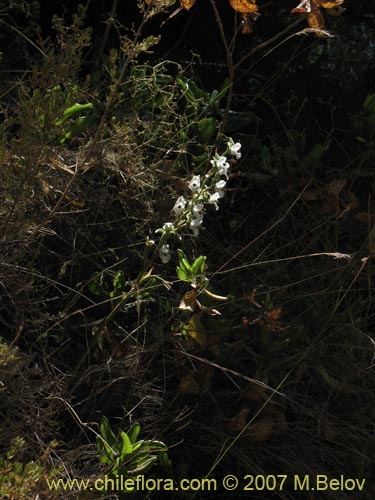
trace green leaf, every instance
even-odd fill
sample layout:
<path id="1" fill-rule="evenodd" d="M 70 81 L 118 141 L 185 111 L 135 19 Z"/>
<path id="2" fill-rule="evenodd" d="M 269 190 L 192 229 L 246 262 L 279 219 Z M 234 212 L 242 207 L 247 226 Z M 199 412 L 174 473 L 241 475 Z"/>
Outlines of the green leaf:
<path id="1" fill-rule="evenodd" d="M 119 469 L 121 464 L 120 463 L 120 457 L 119 457 L 115 459 L 111 468 L 112 473 L 117 477 L 118 475 L 119 477 Z"/>
<path id="2" fill-rule="evenodd" d="M 217 122 L 215 118 L 211 117 L 209 118 L 204 118 L 200 120 L 197 122 L 198 132 L 198 138 L 200 142 L 204 143 L 208 143 L 215 133 L 217 125 Z"/>
<path id="3" fill-rule="evenodd" d="M 257 124 L 259 121 L 259 119 L 255 113 L 251 111 L 247 112 L 238 112 L 230 111 L 225 128 L 225 133 L 232 133 L 240 130 L 252 124 Z"/>
<path id="4" fill-rule="evenodd" d="M 213 90 L 210 96 L 209 109 L 214 113 L 219 113 L 220 109 L 219 106 L 222 99 L 224 98 L 228 91 L 229 87 L 229 80 L 227 79 L 226 78 L 220 90 Z"/>
<path id="5" fill-rule="evenodd" d="M 133 445 L 133 453 L 134 453 L 138 450 L 143 446 L 144 440 L 141 440 L 139 441 L 134 444 Z"/>
<path id="6" fill-rule="evenodd" d="M 179 267 L 184 271 L 189 274 L 190 274 L 192 270 L 189 262 L 183 251 L 180 249 L 178 249 L 177 252 L 178 252 L 179 262 Z"/>
<path id="7" fill-rule="evenodd" d="M 148 458 L 144 459 L 144 458 L 140 460 L 140 463 L 136 462 L 135 464 L 135 468 L 128 471 L 133 475 L 144 473 L 157 461 L 157 457 L 155 456 L 151 456 Z"/>
<path id="8" fill-rule="evenodd" d="M 192 282 L 192 277 L 191 275 L 187 273 L 179 267 L 176 268 L 177 276 L 181 281 L 182 281 L 190 283 Z"/>
<path id="9" fill-rule="evenodd" d="M 128 282 L 125 278 L 124 272 L 120 270 L 120 271 L 117 272 L 113 280 L 113 287 L 115 291 L 117 291 L 124 292 L 128 284 Z"/>
<path id="10" fill-rule="evenodd" d="M 99 460 L 102 464 L 106 465 L 110 465 L 113 463 L 112 456 L 110 459 L 106 451 L 99 450 L 100 455 L 99 456 Z"/>
<path id="11" fill-rule="evenodd" d="M 109 424 L 108 418 L 105 416 L 103 416 L 100 426 L 100 428 L 101 434 L 104 440 L 108 443 L 111 448 L 115 449 L 117 444 L 117 439 L 111 428 Z"/>
<path id="12" fill-rule="evenodd" d="M 321 158 L 328 148 L 325 146 L 321 144 L 316 144 L 302 160 L 302 162 L 306 168 L 308 168 L 314 166 Z"/>
<path id="13" fill-rule="evenodd" d="M 196 85 L 194 81 L 190 80 L 184 80 L 179 77 L 176 80 L 177 84 L 183 89 L 185 97 L 191 102 L 197 104 L 195 103 L 201 99 L 208 102 L 209 95 L 205 91 L 201 89 Z"/>
<path id="14" fill-rule="evenodd" d="M 54 125 L 58 126 L 63 124 L 68 118 L 71 118 L 79 113 L 84 113 L 90 110 L 94 109 L 94 105 L 90 102 L 89 102 L 85 104 L 75 104 L 69 108 L 66 109 L 63 113 L 62 117 L 54 121 Z"/>
<path id="15" fill-rule="evenodd" d="M 60 143 L 62 144 L 67 140 L 82 134 L 89 126 L 95 122 L 96 118 L 95 116 L 81 116 L 83 117 L 78 117 L 74 122 L 74 123 L 70 125 L 69 130 L 67 131 L 62 139 L 60 139 Z"/>
<path id="16" fill-rule="evenodd" d="M 162 451 L 167 451 L 168 449 L 167 445 L 164 443 L 160 441 L 154 440 L 146 440 L 148 441 L 144 441 L 140 450 L 142 453 L 148 451 L 146 452 L 152 453 Z"/>
<path id="17" fill-rule="evenodd" d="M 97 437 L 97 448 L 99 455 L 99 459 L 102 463 L 110 465 L 113 464 L 114 459 L 115 457 L 114 450 L 107 444 L 103 440 L 103 439 L 98 436 Z"/>
<path id="18" fill-rule="evenodd" d="M 130 440 L 133 445 L 136 443 L 138 435 L 139 435 L 141 428 L 139 423 L 135 423 L 130 429 L 128 432 L 128 435 Z"/>
<path id="19" fill-rule="evenodd" d="M 193 276 L 196 276 L 204 273 L 206 265 L 206 256 L 199 256 L 193 263 L 191 267 Z"/>
<path id="20" fill-rule="evenodd" d="M 164 467 L 170 467 L 172 462 L 171 461 L 166 452 L 161 452 L 159 456 L 159 460 L 160 464 Z"/>
<path id="21" fill-rule="evenodd" d="M 180 87 L 181 87 L 184 92 L 184 97 L 185 95 L 186 99 L 192 103 L 196 103 L 196 97 L 195 97 L 193 92 L 191 91 L 187 82 L 180 78 L 177 78 L 176 81 Z"/>
<path id="22" fill-rule="evenodd" d="M 122 441 L 122 445 L 120 454 L 121 460 L 124 460 L 125 458 L 133 453 L 133 447 L 130 439 L 128 435 L 123 431 L 121 431 L 120 434 Z"/>
<path id="23" fill-rule="evenodd" d="M 100 296 L 105 295 L 103 287 L 101 286 L 99 282 L 95 280 L 95 281 L 90 282 L 88 287 L 90 292 L 94 294 L 95 295 Z"/>
<path id="24" fill-rule="evenodd" d="M 209 98 L 209 94 L 199 87 L 196 84 L 193 80 L 189 80 L 187 83 L 189 88 L 196 99 L 202 99 L 207 102 L 208 102 Z"/>

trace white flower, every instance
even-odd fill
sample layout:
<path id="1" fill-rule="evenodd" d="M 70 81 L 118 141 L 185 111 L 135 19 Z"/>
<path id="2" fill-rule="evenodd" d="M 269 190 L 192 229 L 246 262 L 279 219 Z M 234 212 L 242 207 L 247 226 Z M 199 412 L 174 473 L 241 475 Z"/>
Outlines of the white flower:
<path id="1" fill-rule="evenodd" d="M 219 180 L 215 185 L 215 192 L 219 194 L 219 195 L 221 199 L 224 195 L 224 188 L 226 185 L 226 181 L 223 180 Z"/>
<path id="2" fill-rule="evenodd" d="M 166 222 L 168 223 L 164 223 L 164 225 L 162 227 L 163 230 L 168 231 L 173 231 L 174 229 L 174 224 L 170 222 Z"/>
<path id="3" fill-rule="evenodd" d="M 228 179 L 228 171 L 230 167 L 229 163 L 227 162 L 227 158 L 224 156 L 220 156 L 211 160 L 212 165 L 217 169 L 217 170 L 220 175 L 225 175 Z"/>
<path id="4" fill-rule="evenodd" d="M 157 228 L 159 229 L 155 230 L 155 233 L 163 233 L 161 234 L 168 232 L 174 232 L 175 228 L 174 224 L 170 222 L 168 222 L 163 224 L 162 228 Z"/>
<path id="5" fill-rule="evenodd" d="M 199 214 L 203 211 L 204 205 L 201 203 L 193 203 L 192 206 L 192 210 L 193 214 Z"/>
<path id="6" fill-rule="evenodd" d="M 202 225 L 203 220 L 203 216 L 200 212 L 200 214 L 197 214 L 191 219 L 190 224 L 191 227 L 198 227 L 201 225 Z"/>
<path id="7" fill-rule="evenodd" d="M 233 140 L 230 140 L 228 143 L 229 150 L 231 155 L 233 155 L 237 160 L 241 158 L 241 153 L 239 152 L 241 148 L 241 144 L 239 142 L 237 143 L 233 143 Z"/>
<path id="8" fill-rule="evenodd" d="M 197 192 L 200 188 L 201 183 L 200 181 L 200 177 L 198 174 L 197 176 L 193 176 L 189 184 L 189 188 L 193 193 Z"/>
<path id="9" fill-rule="evenodd" d="M 215 205 L 216 210 L 220 209 L 217 203 L 220 198 L 221 197 L 219 192 L 216 192 L 210 196 L 208 203 L 211 204 Z"/>
<path id="10" fill-rule="evenodd" d="M 203 219 L 203 214 L 199 212 L 198 211 L 190 221 L 190 226 L 193 232 L 194 237 L 195 236 L 198 236 L 199 232 L 199 230 L 198 228 L 202 225 Z"/>
<path id="11" fill-rule="evenodd" d="M 186 205 L 186 201 L 184 197 L 182 196 L 178 198 L 173 208 L 173 212 L 174 211 L 176 215 L 180 215 L 185 209 Z"/>
<path id="12" fill-rule="evenodd" d="M 171 255 L 169 249 L 169 245 L 167 244 L 163 244 L 159 250 L 159 255 L 163 263 L 165 264 L 169 262 L 171 258 Z"/>

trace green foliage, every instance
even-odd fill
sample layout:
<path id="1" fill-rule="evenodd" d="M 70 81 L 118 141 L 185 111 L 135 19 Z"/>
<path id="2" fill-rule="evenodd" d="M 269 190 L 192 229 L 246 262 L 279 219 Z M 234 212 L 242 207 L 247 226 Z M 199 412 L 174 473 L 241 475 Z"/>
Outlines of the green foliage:
<path id="1" fill-rule="evenodd" d="M 121 270 L 116 273 L 116 274 L 113 280 L 113 289 L 110 293 L 110 297 L 112 298 L 120 294 L 122 294 L 129 290 L 129 288 L 130 282 L 125 279 L 125 275 L 123 271 Z"/>
<path id="2" fill-rule="evenodd" d="M 225 114 L 224 110 L 221 106 L 223 100 L 227 95 L 230 87 L 229 80 L 225 79 L 220 89 L 216 89 L 209 93 L 200 88 L 193 80 L 179 77 L 175 80 L 185 94 L 183 94 L 188 103 L 186 113 L 194 123 L 190 127 L 190 132 L 203 144 L 210 144 L 215 141 L 215 134 Z M 259 124 L 260 120 L 253 111 L 242 111 L 230 110 L 226 121 L 224 133 L 229 134 L 242 130 L 251 125 Z"/>
<path id="3" fill-rule="evenodd" d="M 144 475 L 155 463 L 168 463 L 168 458 L 166 453 L 168 449 L 164 443 L 156 440 L 138 440 L 138 436 L 141 430 L 140 425 L 136 423 L 130 428 L 128 432 L 121 431 L 116 435 L 111 428 L 108 419 L 104 415 L 100 425 L 100 436 L 97 436 L 97 449 L 101 463 L 109 466 L 109 472 L 117 477 L 121 475 L 125 478 L 140 475 Z"/>
<path id="4" fill-rule="evenodd" d="M 46 478 L 51 479 L 55 477 L 57 471 L 48 471 L 46 465 L 46 461 L 49 451 L 47 451 L 47 455 L 35 461 L 31 461 L 24 463 L 15 458 L 21 454 L 25 444 L 25 440 L 20 437 L 13 439 L 8 450 L 5 455 L 0 455 L 0 495 L 2 499 L 16 500 L 26 500 L 30 499 L 32 495 L 36 495 L 45 489 L 46 482 Z M 48 491 L 49 498 L 54 498 L 57 493 L 52 491 Z M 57 443 L 52 443 L 50 447 L 54 447 Z"/>
<path id="5" fill-rule="evenodd" d="M 12 364 L 18 360 L 19 356 L 18 349 L 13 347 L 9 347 L 9 345 L 3 341 L 2 337 L 0 337 L 0 369 Z"/>
<path id="6" fill-rule="evenodd" d="M 63 129 L 63 133 L 57 139 L 58 143 L 63 144 L 67 141 L 82 134 L 87 128 L 95 122 L 96 118 L 95 109 L 93 103 L 79 104 L 78 103 L 65 109 L 61 117 L 57 118 L 53 123 L 54 125 Z"/>
<path id="7" fill-rule="evenodd" d="M 322 455 L 329 474 L 346 470 L 345 459 L 350 452 L 365 473 L 370 463 L 364 452 L 370 429 L 373 349 L 366 323 L 371 324 L 371 272 L 360 260 L 327 262 L 323 251 L 349 251 L 358 256 L 369 254 L 364 242 L 370 238 L 373 208 L 367 189 L 373 179 L 356 160 L 357 148 L 363 150 L 373 165 L 374 95 L 370 93 L 358 118 L 361 144 L 336 123 L 337 85 L 301 100 L 301 85 L 287 77 L 308 52 L 302 37 L 291 37 L 267 50 L 268 57 L 285 49 L 288 53 L 268 72 L 263 87 L 252 91 L 248 78 L 253 70 L 264 73 L 265 52 L 249 50 L 246 36 L 239 51 L 251 57 L 230 83 L 223 75 L 202 79 L 177 63 L 150 57 L 150 49 L 158 48 L 159 36 L 143 36 L 156 28 L 126 29 L 115 14 L 105 26 L 113 28 L 92 71 L 91 50 L 82 78 L 83 57 L 91 43 L 91 30 L 84 28 L 84 10 L 80 10 L 68 27 L 63 19 L 54 18 L 55 39 L 27 41 L 36 53 L 23 76 L 5 73 L 2 90 L 0 137 L 0 323 L 8 342 L 0 341 L 0 368 L 5 367 L 5 403 L 0 406 L 4 430 L 47 441 L 52 434 L 67 441 L 59 456 L 66 471 L 95 474 L 95 465 L 80 458 L 93 454 L 79 426 L 67 433 L 67 407 L 88 423 L 104 412 L 127 420 L 130 411 L 144 422 L 141 430 L 171 429 L 177 476 L 196 477 L 215 456 L 222 473 L 235 462 L 239 471 L 259 470 L 259 458 L 275 470 L 295 471 L 300 450 L 309 450 L 309 462 L 314 470 L 322 469 Z M 155 232 L 155 228 L 172 217 L 173 200 L 187 193 L 187 181 L 198 174 L 205 181 L 206 203 L 215 188 L 204 176 L 213 154 L 219 155 L 228 132 L 244 145 L 241 163 L 232 158 L 226 196 L 217 212 L 205 205 L 206 228 L 193 238 L 188 223 L 192 221 L 176 214 L 174 229 Z M 104 416 L 96 445 L 100 461 L 114 477 L 148 473 L 152 465 L 169 463 L 164 442 L 139 439 L 140 425 L 115 433 Z M 0 496 L 14 500 L 42 497 L 41 481 L 50 473 L 43 458 L 35 458 L 16 441 L 0 461 Z M 171 238 L 170 259 L 174 262 L 176 240 L 187 251 L 178 250 L 177 281 L 172 267 L 161 265 L 157 246 Z M 247 423 L 236 414 L 271 422 L 269 434 L 258 435 L 250 425 L 238 440 L 227 440 L 231 433 L 238 435 Z M 19 343 L 30 355 L 13 371 L 21 350 L 9 346 Z M 329 181 L 349 187 L 331 195 Z M 27 15 L 27 2 L 6 2 L 5 10 L 13 3 Z M 328 122 L 311 110 L 318 102 L 322 116 L 329 107 Z M 324 54 L 323 45 L 316 46 L 315 65 Z M 273 452 L 282 440 L 285 444 L 282 458 Z M 215 290 L 210 289 L 207 276 L 215 276 Z M 373 458 L 374 448 L 369 442 L 368 455 Z M 318 88 L 310 78 L 307 87 Z M 178 292 L 190 288 L 181 299 Z"/>
<path id="8" fill-rule="evenodd" d="M 189 130 L 197 139 L 202 144 L 210 144 L 215 141 L 215 134 L 218 129 L 220 117 L 220 103 L 226 95 L 228 91 L 228 81 L 226 80 L 220 90 L 214 90 L 210 93 L 203 90 L 192 80 L 187 80 L 179 76 L 176 81 L 183 91 L 183 94 L 187 102 L 187 107 L 185 112 L 190 121 Z"/>
<path id="9" fill-rule="evenodd" d="M 44 140 L 48 143 L 52 145 L 58 144 L 62 145 L 73 138 L 80 136 L 91 125 L 93 125 L 97 118 L 97 113 L 93 103 L 88 103 L 82 104 L 76 103 L 72 104 L 76 98 L 81 95 L 81 91 L 77 85 L 73 85 L 68 91 L 60 85 L 47 89 L 43 100 L 40 90 L 36 89 L 31 99 L 36 107 L 35 111 L 38 117 L 41 133 Z M 67 107 L 61 111 L 66 105 Z"/>
<path id="10" fill-rule="evenodd" d="M 182 281 L 190 283 L 196 283 L 197 279 L 202 279 L 206 266 L 206 256 L 200 256 L 194 260 L 193 264 L 190 264 L 186 256 L 182 250 L 178 248 L 179 265 L 176 270 L 178 278 Z"/>

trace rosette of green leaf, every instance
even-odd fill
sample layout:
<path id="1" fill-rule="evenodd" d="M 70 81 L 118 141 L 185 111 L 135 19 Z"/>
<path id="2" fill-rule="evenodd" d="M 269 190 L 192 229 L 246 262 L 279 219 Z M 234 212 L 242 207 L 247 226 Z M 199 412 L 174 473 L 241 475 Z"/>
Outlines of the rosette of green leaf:
<path id="1" fill-rule="evenodd" d="M 182 250 L 178 248 L 179 265 L 176 270 L 178 278 L 182 281 L 190 283 L 196 283 L 198 277 L 202 277 L 204 273 L 206 265 L 206 256 L 199 256 L 191 265 L 186 256 Z"/>
<path id="2" fill-rule="evenodd" d="M 102 463 L 110 466 L 110 472 L 115 476 L 123 475 L 128 476 L 133 475 L 144 474 L 159 458 L 162 463 L 168 463 L 168 458 L 166 454 L 168 447 L 162 442 L 155 440 L 137 440 L 141 429 L 138 423 L 134 424 L 128 432 L 120 431 L 117 437 L 113 432 L 109 424 L 108 418 L 104 416 L 100 425 L 100 433 L 102 434 L 97 436 L 97 448 L 99 455 L 99 459 Z"/>
<path id="3" fill-rule="evenodd" d="M 64 110 L 63 114 L 53 122 L 53 125 L 63 130 L 62 134 L 58 136 L 57 140 L 60 144 L 64 144 L 68 140 L 74 137 L 81 135 L 88 127 L 94 123 L 97 117 L 94 105 L 91 103 L 79 104 L 77 103 Z"/>

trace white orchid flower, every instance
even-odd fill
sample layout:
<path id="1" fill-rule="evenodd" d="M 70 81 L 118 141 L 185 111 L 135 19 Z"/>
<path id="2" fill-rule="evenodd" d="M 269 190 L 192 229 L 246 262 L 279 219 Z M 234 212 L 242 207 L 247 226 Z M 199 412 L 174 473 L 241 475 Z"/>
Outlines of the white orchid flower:
<path id="1" fill-rule="evenodd" d="M 226 181 L 224 180 L 219 180 L 215 185 L 215 192 L 218 193 L 219 193 L 220 198 L 224 197 L 224 189 L 226 185 Z"/>
<path id="2" fill-rule="evenodd" d="M 218 201 L 221 197 L 219 192 L 216 192 L 210 196 L 208 203 L 214 205 L 217 211 L 219 208 L 219 207 L 217 203 Z"/>
<path id="3" fill-rule="evenodd" d="M 194 237 L 195 236 L 198 236 L 199 232 L 199 229 L 198 228 L 202 225 L 203 219 L 203 214 L 200 212 L 198 212 L 193 215 L 195 216 L 191 218 L 190 222 L 190 226 L 193 232 Z"/>
<path id="4" fill-rule="evenodd" d="M 184 197 L 182 196 L 180 196 L 177 200 L 173 208 L 173 212 L 174 211 L 176 215 L 180 215 L 185 210 L 186 204 L 187 203 Z"/>
<path id="5" fill-rule="evenodd" d="M 230 167 L 229 163 L 227 162 L 227 158 L 224 156 L 219 156 L 210 161 L 212 162 L 211 163 L 217 170 L 220 175 L 225 175 L 228 179 L 228 171 Z"/>
<path id="6" fill-rule="evenodd" d="M 173 231 L 175 229 L 174 224 L 170 222 L 167 222 L 163 224 L 162 229 L 166 231 Z"/>
<path id="7" fill-rule="evenodd" d="M 241 152 L 240 154 L 241 145 L 239 142 L 235 143 L 234 143 L 232 139 L 228 142 L 228 147 L 231 155 L 234 156 L 237 160 L 241 158 Z"/>
<path id="8" fill-rule="evenodd" d="M 170 222 L 168 222 L 163 224 L 162 228 L 159 228 L 154 232 L 157 233 L 174 232 L 175 228 L 174 224 Z"/>
<path id="9" fill-rule="evenodd" d="M 198 174 L 197 176 L 193 176 L 189 184 L 189 189 L 194 193 L 195 193 L 199 190 L 201 185 L 200 177 Z"/>
<path id="10" fill-rule="evenodd" d="M 201 203 L 194 203 L 193 201 L 192 207 L 192 211 L 195 217 L 195 214 L 199 214 L 203 211 L 204 205 Z"/>
<path id="11" fill-rule="evenodd" d="M 163 244 L 159 250 L 159 255 L 163 264 L 167 264 L 170 260 L 171 259 L 171 255 L 169 249 L 169 245 L 167 244 Z"/>
<path id="12" fill-rule="evenodd" d="M 200 227 L 198 226 L 202 225 L 203 219 L 203 214 L 199 213 L 198 213 L 194 215 L 195 216 L 191 218 L 190 225 L 192 227 Z"/>

